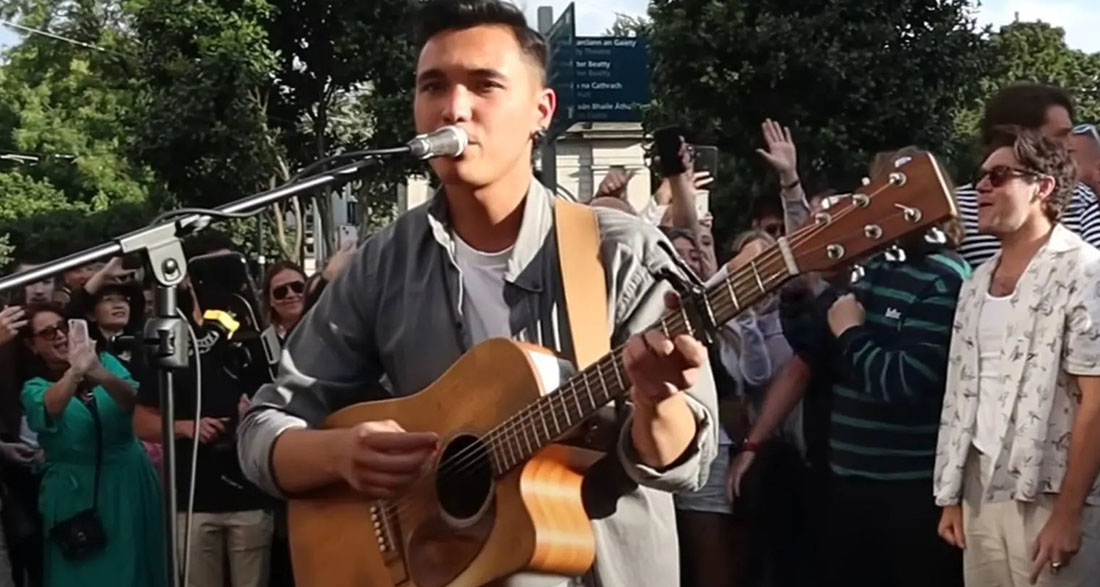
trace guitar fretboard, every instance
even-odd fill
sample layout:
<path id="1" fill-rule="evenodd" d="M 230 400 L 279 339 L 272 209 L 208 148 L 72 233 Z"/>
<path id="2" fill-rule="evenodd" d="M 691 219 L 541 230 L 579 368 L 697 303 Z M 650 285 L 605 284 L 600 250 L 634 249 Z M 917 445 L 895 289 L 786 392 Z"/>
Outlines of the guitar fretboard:
<path id="1" fill-rule="evenodd" d="M 616 398 L 626 394 L 631 386 L 622 360 L 621 346 L 572 377 L 557 389 L 532 403 L 482 438 L 490 451 L 490 459 L 495 473 L 499 475 L 524 462 L 542 448 L 566 435 L 569 431 Z M 710 288 L 701 297 L 699 310 L 709 315 L 717 325 L 723 325 L 745 309 L 751 306 L 792 276 L 783 258 L 780 245 L 775 245 L 758 256 L 751 262 Z M 696 335 L 696 329 L 685 307 L 665 314 L 655 326 L 671 338 L 681 334 Z"/>

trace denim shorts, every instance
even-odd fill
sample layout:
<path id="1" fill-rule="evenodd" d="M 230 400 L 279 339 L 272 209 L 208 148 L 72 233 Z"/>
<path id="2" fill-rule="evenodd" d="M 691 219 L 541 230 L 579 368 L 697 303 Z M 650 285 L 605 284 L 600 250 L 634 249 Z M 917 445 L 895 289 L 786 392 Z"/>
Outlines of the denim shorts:
<path id="1" fill-rule="evenodd" d="M 730 445 L 720 445 L 717 455 L 710 466 L 707 482 L 702 488 L 694 492 L 685 492 L 674 494 L 675 508 L 682 511 L 732 514 L 732 505 L 726 495 L 726 485 L 730 467 Z"/>

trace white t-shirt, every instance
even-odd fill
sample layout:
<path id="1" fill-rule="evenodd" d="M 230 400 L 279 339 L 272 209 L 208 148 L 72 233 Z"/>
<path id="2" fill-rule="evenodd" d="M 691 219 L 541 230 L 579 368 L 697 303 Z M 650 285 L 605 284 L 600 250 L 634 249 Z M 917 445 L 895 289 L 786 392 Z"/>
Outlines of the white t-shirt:
<path id="1" fill-rule="evenodd" d="M 999 375 L 1003 372 L 1001 352 L 1004 340 L 1004 326 L 1009 316 L 1011 296 L 995 297 L 987 292 L 979 318 L 978 337 L 979 371 L 979 389 L 975 429 L 973 444 L 981 454 L 982 479 L 988 478 L 986 474 L 998 455 L 1000 448 L 996 426 L 1002 407 L 1000 398 L 1001 390 Z"/>
<path id="2" fill-rule="evenodd" d="M 509 309 L 504 297 L 505 280 L 504 275 L 514 247 L 493 253 L 487 253 L 476 250 L 455 235 L 455 255 L 462 277 L 464 290 L 462 302 L 462 308 L 474 345 L 490 338 L 501 337 L 511 338 L 512 333 L 509 322 Z"/>
<path id="3" fill-rule="evenodd" d="M 504 276 L 513 247 L 492 254 L 476 250 L 457 236 L 453 235 L 455 243 L 455 259 L 461 271 L 464 291 L 461 303 L 467 326 L 470 330 L 473 344 L 477 344 L 491 338 L 511 338 L 510 313 L 504 296 L 505 282 Z M 506 587 L 569 587 L 582 584 L 580 579 L 571 579 L 561 576 L 541 575 L 521 573 L 507 579 L 502 583 Z"/>

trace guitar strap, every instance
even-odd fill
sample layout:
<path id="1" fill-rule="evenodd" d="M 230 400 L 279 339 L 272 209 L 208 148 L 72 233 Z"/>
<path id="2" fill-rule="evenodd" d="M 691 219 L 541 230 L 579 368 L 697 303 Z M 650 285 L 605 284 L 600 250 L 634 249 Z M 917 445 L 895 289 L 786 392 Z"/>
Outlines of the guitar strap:
<path id="1" fill-rule="evenodd" d="M 559 261 L 569 328 L 574 350 L 574 359 L 578 370 L 588 367 L 610 352 L 610 337 L 608 314 L 608 299 L 605 274 L 600 258 L 600 241 L 596 213 L 587 206 L 555 198 L 555 221 Z M 586 468 L 599 460 L 603 454 L 611 451 L 618 437 L 618 423 L 627 415 L 624 400 L 619 398 L 613 407 L 609 406 L 602 409 L 573 435 L 560 442 L 574 449 L 573 456 L 580 459 L 574 462 Z"/>
<path id="2" fill-rule="evenodd" d="M 559 262 L 562 277 L 566 310 L 577 367 L 582 370 L 610 352 L 610 339 L 606 282 L 603 266 L 600 260 L 599 232 L 596 214 L 590 207 L 560 198 L 555 198 L 555 221 Z"/>

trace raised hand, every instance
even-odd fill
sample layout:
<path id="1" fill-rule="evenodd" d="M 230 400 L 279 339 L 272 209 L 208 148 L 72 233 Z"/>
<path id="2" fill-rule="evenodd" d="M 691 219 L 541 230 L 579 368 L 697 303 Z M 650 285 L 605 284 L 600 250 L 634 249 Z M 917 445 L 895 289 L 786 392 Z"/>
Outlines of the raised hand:
<path id="1" fill-rule="evenodd" d="M 93 373 L 100 365 L 96 352 L 96 344 L 94 340 L 90 339 L 83 341 L 70 340 L 68 351 L 68 360 L 70 367 L 77 373 L 83 376 Z"/>
<path id="2" fill-rule="evenodd" d="M 632 175 L 618 169 L 611 169 L 601 182 L 597 190 L 595 197 L 621 197 L 623 192 L 630 180 Z"/>
<path id="3" fill-rule="evenodd" d="M 758 149 L 757 151 L 776 171 L 786 182 L 793 176 L 797 176 L 797 150 L 792 138 L 790 129 L 781 125 L 775 121 L 768 119 L 762 125 L 763 134 L 767 149 Z"/>
<path id="4" fill-rule="evenodd" d="M 323 278 L 330 283 L 345 271 L 356 249 L 356 244 L 353 242 L 345 242 L 335 254 L 331 257 L 322 273 Z"/>
<path id="5" fill-rule="evenodd" d="M 26 326 L 25 313 L 22 307 L 18 306 L 7 306 L 0 313 L 0 346 L 14 339 L 18 334 L 19 330 Z"/>

